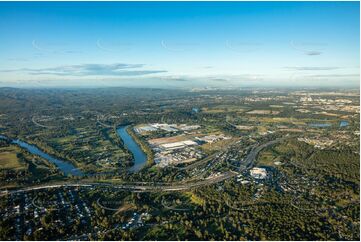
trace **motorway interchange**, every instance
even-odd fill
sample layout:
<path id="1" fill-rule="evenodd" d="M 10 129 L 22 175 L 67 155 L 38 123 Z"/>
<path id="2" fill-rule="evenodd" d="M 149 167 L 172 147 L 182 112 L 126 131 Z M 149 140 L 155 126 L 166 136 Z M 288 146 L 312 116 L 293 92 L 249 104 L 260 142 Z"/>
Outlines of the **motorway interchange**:
<path id="1" fill-rule="evenodd" d="M 230 166 L 238 171 L 231 170 L 223 173 L 218 173 L 206 178 L 201 179 L 195 182 L 193 178 L 190 182 L 184 181 L 176 183 L 168 183 L 140 182 L 136 183 L 132 182 L 122 182 L 121 184 L 103 183 L 93 183 L 95 182 L 87 183 L 83 182 L 71 183 L 66 183 L 48 184 L 33 186 L 15 190 L 2 190 L 0 196 L 6 196 L 10 194 L 22 193 L 30 191 L 46 189 L 65 187 L 110 187 L 122 190 L 137 192 L 148 192 L 171 191 L 180 191 L 221 182 L 227 179 L 231 178 L 252 167 L 255 160 L 259 152 L 263 149 L 280 141 L 286 138 L 279 138 L 281 139 L 276 139 L 257 146 L 253 146 L 250 151 L 246 157 L 241 163 L 239 167 Z M 218 158 L 224 151 L 216 154 L 209 159 L 209 157 L 205 159 L 207 162 L 212 161 Z M 198 165 L 204 163 L 204 160 L 202 160 L 190 165 L 192 168 Z"/>

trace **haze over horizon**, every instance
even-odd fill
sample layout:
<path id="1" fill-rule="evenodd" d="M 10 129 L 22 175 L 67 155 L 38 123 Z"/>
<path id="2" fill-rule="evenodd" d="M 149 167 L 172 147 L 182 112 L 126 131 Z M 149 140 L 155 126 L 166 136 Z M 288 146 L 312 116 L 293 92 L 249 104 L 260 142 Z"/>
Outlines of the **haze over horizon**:
<path id="1" fill-rule="evenodd" d="M 34 3 L 18 2 L 0 2 L 0 28 L 3 35 L 0 41 L 0 87 L 97 87 L 116 86 L 139 87 L 174 87 L 279 86 L 322 86 L 359 87 L 359 57 L 360 49 L 359 2 L 105 2 L 38 2 Z"/>

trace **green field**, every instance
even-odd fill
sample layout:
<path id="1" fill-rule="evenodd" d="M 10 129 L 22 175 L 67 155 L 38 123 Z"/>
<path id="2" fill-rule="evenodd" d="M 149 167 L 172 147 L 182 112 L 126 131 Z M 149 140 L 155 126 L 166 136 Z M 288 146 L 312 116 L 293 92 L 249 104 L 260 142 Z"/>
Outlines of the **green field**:
<path id="1" fill-rule="evenodd" d="M 19 153 L 19 148 L 18 148 L 14 146 L 8 146 L 10 147 L 6 147 L 0 148 L 0 170 L 10 169 L 13 170 L 15 169 L 16 170 L 26 169 L 25 164 L 21 163 L 18 158 L 17 155 L 18 151 Z"/>

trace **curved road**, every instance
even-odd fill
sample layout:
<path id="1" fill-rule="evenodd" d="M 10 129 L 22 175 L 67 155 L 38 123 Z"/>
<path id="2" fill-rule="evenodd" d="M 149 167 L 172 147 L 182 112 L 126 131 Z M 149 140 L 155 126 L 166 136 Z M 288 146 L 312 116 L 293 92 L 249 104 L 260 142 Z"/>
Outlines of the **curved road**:
<path id="1" fill-rule="evenodd" d="M 180 191 L 207 185 L 209 185 L 220 182 L 238 175 L 239 172 L 229 171 L 221 174 L 212 176 L 199 181 L 188 183 L 183 182 L 175 183 L 157 183 L 151 182 L 129 183 L 120 184 L 104 183 L 77 183 L 65 184 L 63 183 L 59 184 L 34 186 L 16 190 L 8 191 L 1 191 L 0 196 L 5 196 L 9 194 L 14 194 L 18 193 L 51 188 L 70 187 L 111 187 L 117 189 L 138 192 L 149 192 L 172 191 Z M 273 140 L 252 149 L 243 162 L 242 166 L 239 167 L 239 171 L 245 170 L 250 168 L 253 164 L 255 159 L 260 151 L 268 146 L 272 145 L 279 142 L 286 138 L 278 138 L 280 139 Z"/>
<path id="2" fill-rule="evenodd" d="M 249 154 L 248 154 L 246 158 L 243 162 L 244 163 L 246 163 L 242 165 L 246 167 L 247 168 L 251 168 L 249 167 L 253 166 L 255 160 L 259 152 L 265 148 L 272 145 L 277 143 L 280 142 L 286 138 L 284 136 L 283 138 L 279 138 L 268 142 L 253 148 Z"/>
<path id="3" fill-rule="evenodd" d="M 143 185 L 131 184 L 126 183 L 122 184 L 100 183 L 79 183 L 63 184 L 65 183 L 59 184 L 47 185 L 35 186 L 16 190 L 10 191 L 1 191 L 0 196 L 5 196 L 9 194 L 14 194 L 24 192 L 39 190 L 52 188 L 69 187 L 111 187 L 117 189 L 138 192 L 149 192 L 172 191 L 180 191 L 198 187 L 201 186 L 214 184 L 230 178 L 236 176 L 238 173 L 231 171 L 219 175 L 189 184 L 175 184 L 171 185 L 159 184 L 147 183 Z"/>

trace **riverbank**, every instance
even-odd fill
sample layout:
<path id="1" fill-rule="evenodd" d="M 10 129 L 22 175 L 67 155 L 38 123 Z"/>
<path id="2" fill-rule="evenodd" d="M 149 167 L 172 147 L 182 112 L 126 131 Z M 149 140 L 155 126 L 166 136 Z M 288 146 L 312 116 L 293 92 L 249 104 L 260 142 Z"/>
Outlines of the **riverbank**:
<path id="1" fill-rule="evenodd" d="M 55 155 L 49 154 L 48 151 L 43 149 L 39 148 L 37 144 L 35 144 L 29 143 L 19 139 L 12 139 L 8 137 L 1 135 L 0 134 L 0 138 L 6 140 L 12 144 L 16 145 L 21 148 L 32 154 L 40 157 L 51 163 L 57 167 L 65 176 L 83 176 L 84 174 L 82 171 L 75 166 L 69 161 L 65 161 Z"/>
<path id="2" fill-rule="evenodd" d="M 133 129 L 133 126 L 128 126 L 126 129 L 126 131 L 140 147 L 142 150 L 147 156 L 147 166 L 151 166 L 154 165 L 154 156 L 153 152 L 149 146 L 137 135 L 135 133 Z"/>

